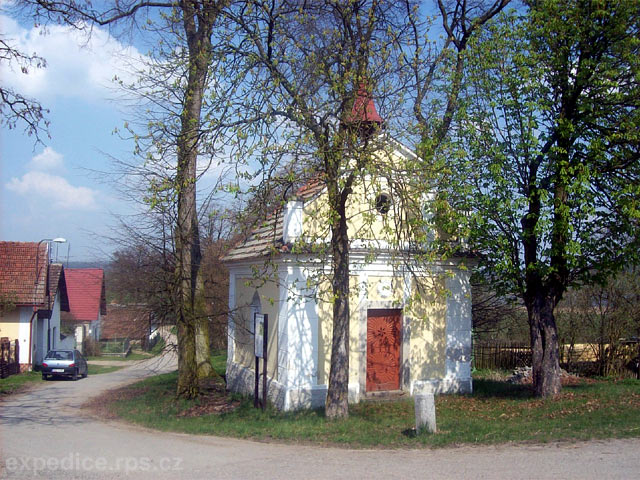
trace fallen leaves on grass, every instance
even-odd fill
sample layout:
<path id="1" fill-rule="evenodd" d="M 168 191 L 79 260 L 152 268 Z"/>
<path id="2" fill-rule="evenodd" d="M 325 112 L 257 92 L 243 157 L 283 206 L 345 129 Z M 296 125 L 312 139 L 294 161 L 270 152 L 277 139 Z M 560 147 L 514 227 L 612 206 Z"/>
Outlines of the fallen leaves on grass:
<path id="1" fill-rule="evenodd" d="M 625 400 L 627 401 L 623 403 L 628 403 L 629 405 L 633 407 L 640 408 L 640 394 L 632 394 Z"/>
<path id="2" fill-rule="evenodd" d="M 213 414 L 220 414 L 232 411 L 240 405 L 240 401 L 226 398 L 207 396 L 199 397 L 200 404 L 189 408 L 177 414 L 176 417 L 196 417 Z"/>
<path id="3" fill-rule="evenodd" d="M 232 399 L 226 390 L 224 382 L 217 379 L 207 379 L 200 382 L 200 390 L 201 394 L 197 400 L 197 404 L 178 413 L 176 417 L 196 417 L 213 414 L 220 414 L 229 412 L 234 410 L 240 405 L 241 401 Z"/>
<path id="4" fill-rule="evenodd" d="M 112 406 L 118 402 L 129 400 L 145 394 L 150 389 L 147 387 L 134 387 L 128 386 L 105 392 L 99 396 L 95 397 L 84 404 L 83 407 L 98 417 L 112 420 L 120 418 Z"/>

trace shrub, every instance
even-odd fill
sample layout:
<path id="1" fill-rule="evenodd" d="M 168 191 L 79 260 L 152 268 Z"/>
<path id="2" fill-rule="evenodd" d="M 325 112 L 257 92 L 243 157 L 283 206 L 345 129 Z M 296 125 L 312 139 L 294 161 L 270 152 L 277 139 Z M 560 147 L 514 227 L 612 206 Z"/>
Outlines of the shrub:
<path id="1" fill-rule="evenodd" d="M 86 338 L 83 343 L 83 349 L 84 355 L 89 356 L 100 356 L 102 352 L 101 349 L 100 343 L 96 341 L 92 338 Z"/>

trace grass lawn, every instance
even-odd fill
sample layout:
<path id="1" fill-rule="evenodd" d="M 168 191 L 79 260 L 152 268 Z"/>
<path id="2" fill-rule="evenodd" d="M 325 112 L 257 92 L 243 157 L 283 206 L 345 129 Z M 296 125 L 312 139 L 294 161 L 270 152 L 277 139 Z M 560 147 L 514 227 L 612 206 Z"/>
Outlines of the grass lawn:
<path id="1" fill-rule="evenodd" d="M 142 353 L 133 352 L 128 355 L 129 356 L 123 357 L 111 355 L 91 356 L 86 357 L 87 361 L 94 360 L 103 360 L 126 361 L 132 361 L 143 360 L 152 357 L 153 355 Z"/>
<path id="2" fill-rule="evenodd" d="M 111 366 L 95 365 L 89 364 L 88 367 L 88 374 L 90 375 L 94 375 L 114 372 L 123 368 L 125 367 L 120 366 Z"/>
<path id="3" fill-rule="evenodd" d="M 506 442 L 546 442 L 556 440 L 583 440 L 595 438 L 640 437 L 640 380 L 582 380 L 564 388 L 559 398 L 546 400 L 534 398 L 527 386 L 509 384 L 489 376 L 474 379 L 474 395 L 439 395 L 436 400 L 438 433 L 416 435 L 413 427 L 415 423 L 413 400 L 409 399 L 387 402 L 365 402 L 350 406 L 350 417 L 347 421 L 328 422 L 322 409 L 284 413 L 269 409 L 265 412 L 253 408 L 252 400 L 224 393 L 223 388 L 211 389 L 207 395 L 193 401 L 175 400 L 174 395 L 178 373 L 171 373 L 150 378 L 114 392 L 106 403 L 108 412 L 131 422 L 160 430 L 292 442 L 390 448 L 400 447 L 447 446 L 462 444 L 490 444 Z M 217 369 L 224 365 L 223 357 L 213 358 Z"/>
<path id="4" fill-rule="evenodd" d="M 10 376 L 4 379 L 0 379 L 0 396 L 15 393 L 25 388 L 30 384 L 34 382 L 38 382 L 42 381 L 40 373 L 34 371 Z"/>

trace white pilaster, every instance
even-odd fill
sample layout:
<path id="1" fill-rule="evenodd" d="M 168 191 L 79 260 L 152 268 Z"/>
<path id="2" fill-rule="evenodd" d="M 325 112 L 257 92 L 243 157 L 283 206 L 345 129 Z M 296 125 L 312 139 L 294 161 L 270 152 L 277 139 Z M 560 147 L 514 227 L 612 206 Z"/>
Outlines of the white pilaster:
<path id="1" fill-rule="evenodd" d="M 289 377 L 287 382 L 287 386 L 294 389 L 308 388 L 317 385 L 318 345 L 318 320 L 314 300 L 306 286 L 306 279 L 301 267 L 291 266 L 287 268 L 287 324 Z"/>
<path id="2" fill-rule="evenodd" d="M 235 349 L 235 328 L 234 313 L 237 306 L 236 303 L 236 274 L 230 271 L 229 282 L 229 308 L 227 334 L 228 336 L 227 346 L 228 344 L 227 353 L 227 370 L 229 369 L 229 365 L 234 361 Z"/>
<path id="3" fill-rule="evenodd" d="M 455 269 L 453 275 L 447 278 L 446 286 L 451 295 L 447 298 L 445 380 L 471 381 L 471 330 L 472 326 L 471 305 L 470 271 Z"/>

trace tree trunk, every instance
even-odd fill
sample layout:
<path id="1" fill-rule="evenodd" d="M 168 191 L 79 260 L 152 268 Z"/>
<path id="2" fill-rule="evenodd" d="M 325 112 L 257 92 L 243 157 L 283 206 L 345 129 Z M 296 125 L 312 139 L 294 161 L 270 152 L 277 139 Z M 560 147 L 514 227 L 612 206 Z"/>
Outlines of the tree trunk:
<path id="1" fill-rule="evenodd" d="M 207 316 L 201 313 L 196 320 L 195 342 L 197 369 L 197 377 L 200 379 L 215 375 L 216 373 L 211 364 L 210 351 L 209 320 Z"/>
<path id="2" fill-rule="evenodd" d="M 205 295 L 204 291 L 205 287 L 205 283 L 201 277 L 198 279 L 195 303 L 195 342 L 197 370 L 197 374 L 198 380 L 216 375 L 216 373 L 211 363 L 210 344 L 209 317 L 207 314 Z"/>
<path id="3" fill-rule="evenodd" d="M 330 370 L 328 392 L 326 402 L 326 417 L 330 419 L 348 418 L 349 349 L 349 244 L 345 206 L 346 195 L 337 195 L 337 186 L 333 187 L 333 196 L 330 192 L 330 202 L 338 203 L 339 207 L 336 212 L 336 218 L 332 223 L 332 266 L 333 270 L 332 291 L 334 300 L 333 311 L 333 328 Z"/>
<path id="4" fill-rule="evenodd" d="M 540 313 L 541 309 L 537 306 L 531 305 L 527 305 L 528 315 L 530 330 L 530 339 L 532 358 L 532 379 L 533 385 L 537 385 L 541 383 L 543 356 L 544 358 L 544 350 L 540 326 Z"/>
<path id="5" fill-rule="evenodd" d="M 175 233 L 176 251 L 176 279 L 178 287 L 177 299 L 179 370 L 177 393 L 178 397 L 191 398 L 198 395 L 198 369 L 196 348 L 197 316 L 195 305 L 196 284 L 201 258 L 197 212 L 196 193 L 196 186 L 198 143 L 201 124 L 201 109 L 211 57 L 211 37 L 214 18 L 212 4 L 206 7 L 197 2 L 182 2 L 183 21 L 189 52 L 189 67 L 187 84 L 181 118 L 181 130 L 177 142 L 177 160 L 176 185 L 178 208 L 178 215 Z"/>
<path id="6" fill-rule="evenodd" d="M 532 355 L 533 385 L 536 396 L 547 397 L 559 394 L 561 390 L 559 355 L 559 347 L 556 322 L 553 311 L 555 302 L 550 296 L 539 293 L 531 306 L 529 313 Z"/>
<path id="7" fill-rule="evenodd" d="M 195 398 L 199 392 L 196 364 L 195 349 L 195 333 L 193 324 L 185 320 L 185 318 L 179 318 L 177 323 L 178 353 L 178 375 L 177 396 L 184 398 Z"/>

